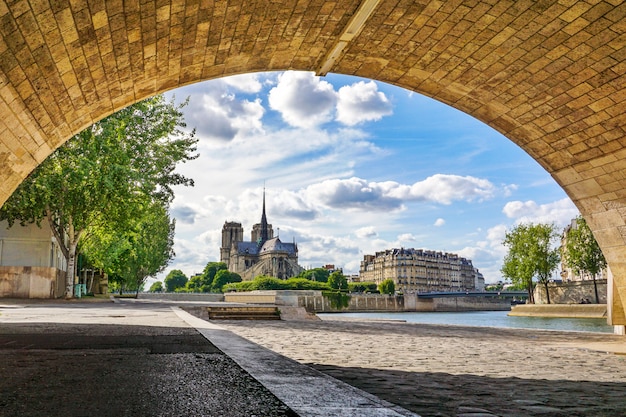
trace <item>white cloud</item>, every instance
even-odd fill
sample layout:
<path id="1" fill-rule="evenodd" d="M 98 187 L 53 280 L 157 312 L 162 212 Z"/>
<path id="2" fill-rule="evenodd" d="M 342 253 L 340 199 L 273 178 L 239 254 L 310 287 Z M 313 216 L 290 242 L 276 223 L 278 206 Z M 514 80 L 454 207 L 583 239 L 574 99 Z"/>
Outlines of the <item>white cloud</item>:
<path id="1" fill-rule="evenodd" d="M 417 182 L 410 186 L 406 186 L 398 187 L 392 195 L 401 196 L 408 199 L 419 201 L 429 201 L 447 205 L 451 204 L 454 201 L 466 201 L 470 202 L 476 200 L 480 201 L 494 197 L 496 188 L 490 181 L 469 176 L 464 176 L 440 174 L 436 174 L 421 181 Z"/>
<path id="2" fill-rule="evenodd" d="M 262 120 L 265 110 L 258 98 L 253 101 L 243 99 L 239 99 L 228 91 L 226 82 L 207 84 L 202 87 L 183 89 L 182 93 L 190 92 L 189 104 L 184 109 L 187 126 L 195 127 L 199 138 L 228 141 L 240 136 L 258 134 L 263 132 Z"/>
<path id="3" fill-rule="evenodd" d="M 351 126 L 367 121 L 376 121 L 384 117 L 392 114 L 392 106 L 385 94 L 379 91 L 376 83 L 372 81 L 366 83 L 362 81 L 350 85 L 341 87 L 338 92 L 337 113 L 337 120 L 342 123 Z"/>
<path id="4" fill-rule="evenodd" d="M 328 207 L 340 209 L 356 209 L 382 211 L 397 210 L 402 208 L 402 202 L 399 198 L 388 196 L 388 188 L 385 183 L 369 183 L 363 179 L 353 177 L 346 180 L 336 179 L 328 180 L 309 186 L 306 191 L 309 197 Z"/>
<path id="5" fill-rule="evenodd" d="M 247 93 L 257 93 L 261 91 L 262 87 L 262 83 L 259 79 L 259 74 L 242 74 L 223 78 L 223 82 L 227 85 L 235 88 L 240 91 Z"/>
<path id="6" fill-rule="evenodd" d="M 366 226 L 368 227 L 363 227 L 355 231 L 355 236 L 360 239 L 370 239 L 378 236 L 373 226 Z"/>
<path id="7" fill-rule="evenodd" d="M 278 84 L 270 90 L 268 97 L 270 107 L 274 110 L 280 112 L 284 121 L 294 127 L 311 128 L 332 120 L 332 116 L 337 100 L 337 96 L 332 85 L 309 72 L 298 72 L 288 71 L 278 76 Z"/>
<path id="8" fill-rule="evenodd" d="M 410 233 L 403 233 L 405 234 L 401 234 L 397 237 L 397 241 L 401 244 L 402 247 L 402 244 L 411 242 L 415 242 L 419 239 L 416 236 Z"/>
<path id="9" fill-rule="evenodd" d="M 437 174 L 422 181 L 417 182 L 411 185 L 397 183 L 393 181 L 379 182 L 369 182 L 361 178 L 339 179 L 328 180 L 309 186 L 306 194 L 328 207 L 347 209 L 354 209 L 384 211 L 405 209 L 404 203 L 409 201 L 430 202 L 448 205 L 455 201 L 470 201 L 487 199 L 493 196 L 495 189 L 492 183 L 487 180 L 462 176 Z"/>
<path id="10" fill-rule="evenodd" d="M 564 198 L 560 200 L 545 204 L 537 204 L 534 200 L 529 200 L 524 202 L 520 201 L 513 201 L 506 203 L 502 211 L 508 218 L 514 219 L 516 224 L 523 223 L 552 223 L 563 227 L 570 223 L 571 219 L 577 216 L 580 212 L 569 198 Z"/>
<path id="11" fill-rule="evenodd" d="M 439 227 L 445 225 L 445 220 L 443 218 L 439 218 L 435 220 L 434 226 Z"/>

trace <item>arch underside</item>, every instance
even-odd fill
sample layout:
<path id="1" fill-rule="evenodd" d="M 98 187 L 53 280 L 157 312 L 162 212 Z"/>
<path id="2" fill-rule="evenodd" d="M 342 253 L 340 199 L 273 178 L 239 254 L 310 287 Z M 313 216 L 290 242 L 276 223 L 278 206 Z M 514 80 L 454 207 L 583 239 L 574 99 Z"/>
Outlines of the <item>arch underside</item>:
<path id="1" fill-rule="evenodd" d="M 465 1 L 396 0 L 296 1 L 243 0 L 238 2 L 186 1 L 61 0 L 52 2 L 0 2 L 0 203 L 5 201 L 22 180 L 59 145 L 90 124 L 134 102 L 183 85 L 229 75 L 261 71 L 286 70 L 329 71 L 379 80 L 421 93 L 466 112 L 501 132 L 539 162 L 561 185 L 586 218 L 602 248 L 614 277 L 611 323 L 626 324 L 626 136 L 626 6 L 620 1 L 575 1 L 562 4 L 555 0 Z"/>

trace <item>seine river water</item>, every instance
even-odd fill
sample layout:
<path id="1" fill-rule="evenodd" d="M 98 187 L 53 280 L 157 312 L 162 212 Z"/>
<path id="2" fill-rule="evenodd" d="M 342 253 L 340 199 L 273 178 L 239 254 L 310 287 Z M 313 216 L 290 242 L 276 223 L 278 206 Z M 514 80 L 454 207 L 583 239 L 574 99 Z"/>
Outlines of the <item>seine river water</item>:
<path id="1" fill-rule="evenodd" d="M 318 316 L 325 318 L 339 317 L 393 320 L 401 320 L 412 323 L 471 326 L 517 328 L 525 328 L 551 330 L 594 332 L 613 333 L 613 327 L 606 324 L 606 319 L 579 319 L 557 318 L 521 317 L 507 317 L 508 311 L 480 311 L 478 312 L 408 312 L 390 313 L 378 312 L 356 313 L 319 313 Z"/>

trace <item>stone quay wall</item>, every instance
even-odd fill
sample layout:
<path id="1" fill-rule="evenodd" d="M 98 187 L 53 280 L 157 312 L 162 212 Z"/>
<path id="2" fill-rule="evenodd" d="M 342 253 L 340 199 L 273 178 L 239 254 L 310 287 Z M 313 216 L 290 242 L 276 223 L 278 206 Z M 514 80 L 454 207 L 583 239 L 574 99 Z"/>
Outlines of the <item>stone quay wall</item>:
<path id="1" fill-rule="evenodd" d="M 459 297 L 451 298 L 419 299 L 416 294 L 409 294 L 393 296 L 377 294 L 348 294 L 347 306 L 338 306 L 337 301 L 331 297 L 325 297 L 321 291 L 298 291 L 284 290 L 270 291 L 256 291 L 241 293 L 228 293 L 224 295 L 225 301 L 230 302 L 262 304 L 271 304 L 306 308 L 308 312 L 360 312 L 375 311 L 396 312 L 417 311 L 424 312 L 447 311 L 481 311 L 488 310 L 509 311 L 511 306 L 509 301 L 497 299 L 477 297 Z"/>
<path id="2" fill-rule="evenodd" d="M 553 304 L 579 304 L 584 299 L 588 300 L 592 303 L 596 303 L 594 285 L 593 280 L 586 280 L 584 281 L 577 281 L 558 283 L 549 283 L 550 301 Z M 599 299 L 599 304 L 606 304 L 607 300 L 607 280 L 596 280 Z M 544 285 L 537 285 L 534 294 L 536 304 L 547 304 L 547 299 Z"/>
<path id="3" fill-rule="evenodd" d="M 64 295 L 64 283 L 65 273 L 57 268 L 49 267 L 9 266 L 0 266 L 0 297 L 5 298 L 22 298 L 51 299 L 58 298 Z"/>

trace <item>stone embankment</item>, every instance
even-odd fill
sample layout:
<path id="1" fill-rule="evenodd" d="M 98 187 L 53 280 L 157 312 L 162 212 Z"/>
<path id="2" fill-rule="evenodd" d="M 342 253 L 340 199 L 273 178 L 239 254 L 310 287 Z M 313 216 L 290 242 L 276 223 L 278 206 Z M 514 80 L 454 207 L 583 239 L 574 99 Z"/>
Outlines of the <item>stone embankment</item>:
<path id="1" fill-rule="evenodd" d="M 514 306 L 508 316 L 535 317 L 575 318 L 607 318 L 607 308 L 606 304 L 528 304 Z"/>
<path id="2" fill-rule="evenodd" d="M 316 313 L 325 312 L 357 312 L 380 311 L 392 312 L 415 311 L 423 312 L 446 311 L 508 311 L 511 306 L 508 300 L 478 297 L 460 297 L 425 299 L 420 298 L 415 294 L 408 294 L 393 296 L 377 294 L 347 294 L 347 305 L 338 306 L 335 300 L 326 296 L 320 291 L 299 291 L 283 290 L 279 291 L 270 290 L 223 294 L 225 302 L 256 304 L 274 304 L 280 306 L 304 307 L 307 311 Z"/>

